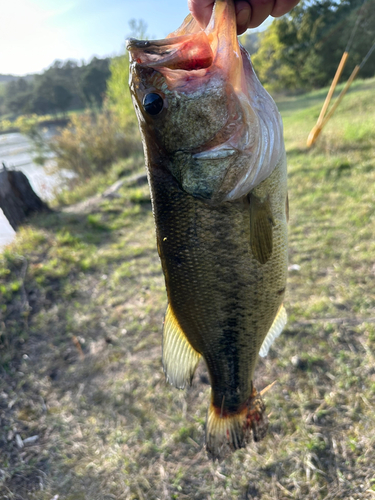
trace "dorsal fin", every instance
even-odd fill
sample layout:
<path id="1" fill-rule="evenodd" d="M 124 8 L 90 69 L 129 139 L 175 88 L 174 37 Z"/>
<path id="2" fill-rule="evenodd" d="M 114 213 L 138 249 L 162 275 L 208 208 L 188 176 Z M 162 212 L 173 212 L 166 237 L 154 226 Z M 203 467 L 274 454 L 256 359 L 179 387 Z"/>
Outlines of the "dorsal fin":
<path id="1" fill-rule="evenodd" d="M 265 357 L 268 353 L 269 349 L 274 341 L 281 333 L 283 329 L 287 322 L 287 314 L 285 309 L 283 305 L 281 305 L 275 318 L 268 333 L 261 346 L 259 353 L 260 357 Z"/>
<path id="2" fill-rule="evenodd" d="M 199 360 L 201 356 L 190 344 L 179 324 L 170 306 L 168 304 L 164 323 L 163 338 L 162 357 L 163 367 L 167 380 L 176 387 L 182 389 L 187 385 L 191 385 L 192 379 Z"/>

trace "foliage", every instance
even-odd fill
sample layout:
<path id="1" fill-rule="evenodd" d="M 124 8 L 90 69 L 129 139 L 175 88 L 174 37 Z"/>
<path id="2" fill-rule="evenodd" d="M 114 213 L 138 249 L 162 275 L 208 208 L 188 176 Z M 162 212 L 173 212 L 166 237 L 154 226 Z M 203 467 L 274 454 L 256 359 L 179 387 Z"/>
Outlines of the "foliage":
<path id="1" fill-rule="evenodd" d="M 274 22 L 267 30 L 259 34 L 259 48 L 252 58 L 255 70 L 261 82 L 267 86 L 273 89 L 295 88 L 297 84 L 294 73 L 288 66 L 283 63 L 283 54 L 286 49 L 285 45 L 280 42 L 278 37 L 276 23 Z"/>
<path id="2" fill-rule="evenodd" d="M 24 78 L 21 78 L 16 80 L 8 82 L 5 87 L 4 98 L 4 105 L 8 112 L 13 113 L 21 113 L 25 114 L 31 112 L 29 104 L 33 88 L 33 84 Z"/>
<path id="3" fill-rule="evenodd" d="M 37 114 L 44 115 L 48 113 L 52 110 L 60 111 L 64 112 L 68 109 L 74 95 L 69 90 L 56 80 L 46 74 L 45 76 L 36 79 L 35 87 L 34 87 L 29 104 L 29 111 L 36 112 Z"/>
<path id="4" fill-rule="evenodd" d="M 122 125 L 129 124 L 131 104 L 130 96 L 127 89 L 128 73 L 128 60 L 126 54 L 112 60 L 108 58 L 100 59 L 95 57 L 87 64 L 79 64 L 73 60 L 62 61 L 57 60 L 46 70 L 40 75 L 29 75 L 24 78 L 0 75 L 0 116 L 9 115 L 13 118 L 18 115 L 25 114 L 34 114 L 43 115 L 49 113 L 65 112 L 69 110 L 80 109 L 87 107 L 98 109 L 102 107 L 107 91 L 108 78 L 111 78 L 109 93 L 113 109 L 115 108 Z M 148 38 L 147 31 L 147 24 L 141 19 L 130 19 L 129 24 L 130 30 L 129 37 Z"/>
<path id="5" fill-rule="evenodd" d="M 316 0 L 302 2 L 287 15 L 274 21 L 268 31 L 260 36 L 260 46 L 259 51 L 254 59 L 255 64 L 263 76 L 262 81 L 274 88 L 318 88 L 330 83 L 349 40 L 350 34 L 359 16 L 358 28 L 349 53 L 349 58 L 341 78 L 348 78 L 355 65 L 360 63 L 375 40 L 375 0 L 369 0 L 362 6 L 362 0 L 345 0 L 341 2 L 334 0 Z M 375 72 L 375 57 L 372 57 L 361 71 L 361 77 L 371 77 Z"/>
<path id="6" fill-rule="evenodd" d="M 81 86 L 84 97 L 86 102 L 92 105 L 99 107 L 102 105 L 107 85 L 107 80 L 110 73 L 108 69 L 105 71 L 95 67 L 93 67 L 86 71 L 83 77 Z"/>
<path id="7" fill-rule="evenodd" d="M 137 134 L 138 127 L 128 84 L 129 78 L 129 55 L 126 49 L 124 54 L 112 59 L 110 67 L 111 75 L 107 83 L 107 94 L 109 106 L 117 116 L 122 127 L 132 131 L 132 133 Z M 148 39 L 147 24 L 141 19 L 131 19 L 129 22 L 130 31 L 129 38 Z"/>
<path id="8" fill-rule="evenodd" d="M 101 59 L 94 57 L 89 64 L 79 65 L 76 61 L 68 60 L 64 62 L 58 60 L 40 75 L 36 75 L 32 77 L 14 79 L 5 84 L 0 103 L 0 114 L 10 114 L 14 117 L 21 114 L 31 114 L 35 113 L 39 115 L 62 112 L 73 109 L 78 109 L 89 106 L 101 107 L 106 89 L 106 83 L 110 73 L 109 66 L 110 62 L 109 58 Z"/>
<path id="9" fill-rule="evenodd" d="M 118 159 L 127 157 L 141 148 L 138 140 L 124 131 L 113 111 L 104 110 L 99 113 L 88 112 L 73 116 L 68 126 L 64 129 L 50 141 L 49 147 L 55 158 L 57 168 L 72 171 L 83 179 L 88 178 L 94 173 L 104 172 Z"/>
<path id="10" fill-rule="evenodd" d="M 134 131 L 137 127 L 136 120 L 130 92 L 128 85 L 129 77 L 129 56 L 127 51 L 124 55 L 117 57 L 112 60 L 110 68 L 111 72 L 107 87 L 108 104 L 118 118 L 120 125 L 124 128 L 132 128 Z"/>

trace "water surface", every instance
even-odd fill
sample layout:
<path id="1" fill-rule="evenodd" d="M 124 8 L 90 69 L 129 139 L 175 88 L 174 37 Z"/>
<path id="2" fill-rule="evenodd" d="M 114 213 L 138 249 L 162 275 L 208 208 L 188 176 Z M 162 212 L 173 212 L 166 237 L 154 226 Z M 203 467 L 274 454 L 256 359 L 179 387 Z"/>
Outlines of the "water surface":
<path id="1" fill-rule="evenodd" d="M 49 175 L 44 167 L 33 163 L 33 154 L 32 145 L 28 138 L 17 132 L 0 135 L 0 168 L 3 161 L 8 168 L 14 168 L 24 173 L 27 177 L 34 191 L 45 201 L 50 200 L 53 196 L 53 189 L 58 186 L 61 178 L 57 175 Z M 0 249 L 13 240 L 15 233 L 0 208 Z M 48 138 L 52 137 L 57 131 L 52 128 L 43 133 Z M 53 160 L 51 157 L 46 166 L 47 169 L 52 166 Z"/>

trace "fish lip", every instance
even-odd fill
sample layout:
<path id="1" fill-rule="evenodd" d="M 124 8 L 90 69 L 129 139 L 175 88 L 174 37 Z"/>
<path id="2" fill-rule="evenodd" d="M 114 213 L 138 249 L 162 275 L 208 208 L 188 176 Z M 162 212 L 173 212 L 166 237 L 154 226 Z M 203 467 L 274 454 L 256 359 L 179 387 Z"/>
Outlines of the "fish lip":
<path id="1" fill-rule="evenodd" d="M 157 69 L 182 70 L 189 71 L 204 69 L 208 69 L 212 64 L 214 56 L 207 36 L 203 30 L 199 33 L 183 35 L 159 40 L 140 40 L 132 38 L 127 40 L 126 45 L 129 52 L 131 61 L 134 61 L 143 66 L 153 67 Z"/>
<path id="2" fill-rule="evenodd" d="M 126 49 L 130 51 L 133 50 L 140 49 L 144 49 L 152 46 L 159 47 L 160 47 L 173 44 L 174 40 L 175 39 L 167 39 L 145 40 L 141 40 L 134 38 L 130 38 L 126 40 Z M 179 37 L 177 38 L 181 38 L 183 37 Z"/>
<path id="3" fill-rule="evenodd" d="M 148 40 L 139 40 L 134 38 L 130 38 L 126 40 L 126 49 L 129 51 L 136 49 L 141 49 L 146 48 L 150 45 L 150 41 Z"/>
<path id="4" fill-rule="evenodd" d="M 192 35 L 183 35 L 169 38 L 148 40 L 141 40 L 134 38 L 130 38 L 126 40 L 126 49 L 130 51 L 139 49 L 143 49 L 153 47 L 157 47 L 172 46 L 183 42 L 188 40 L 192 38 Z"/>

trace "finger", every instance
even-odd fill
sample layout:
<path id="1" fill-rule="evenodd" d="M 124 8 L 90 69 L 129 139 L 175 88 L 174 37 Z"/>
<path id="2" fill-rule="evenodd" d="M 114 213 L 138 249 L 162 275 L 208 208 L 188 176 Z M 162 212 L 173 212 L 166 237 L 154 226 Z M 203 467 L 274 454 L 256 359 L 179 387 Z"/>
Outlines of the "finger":
<path id="1" fill-rule="evenodd" d="M 272 17 L 279 17 L 287 13 L 288 12 L 299 3 L 299 0 L 276 0 L 275 5 L 271 13 Z"/>
<path id="2" fill-rule="evenodd" d="M 211 17 L 214 1 L 212 0 L 188 0 L 188 6 L 189 10 L 193 16 L 198 22 L 201 27 L 204 28 L 206 27 Z"/>
<path id="3" fill-rule="evenodd" d="M 235 2 L 236 17 L 237 23 L 237 31 L 239 35 L 245 32 L 249 26 L 251 18 L 252 13 L 252 9 L 250 3 L 244 0 L 239 0 Z"/>
<path id="4" fill-rule="evenodd" d="M 251 18 L 248 24 L 247 28 L 254 28 L 259 26 L 271 13 L 274 10 L 275 4 L 277 0 L 250 0 L 251 8 Z"/>

